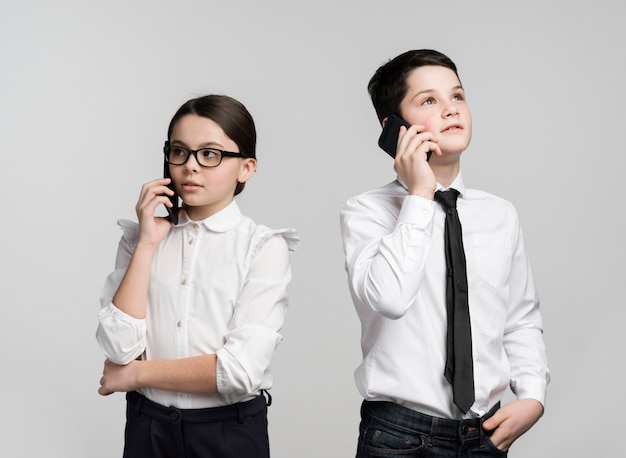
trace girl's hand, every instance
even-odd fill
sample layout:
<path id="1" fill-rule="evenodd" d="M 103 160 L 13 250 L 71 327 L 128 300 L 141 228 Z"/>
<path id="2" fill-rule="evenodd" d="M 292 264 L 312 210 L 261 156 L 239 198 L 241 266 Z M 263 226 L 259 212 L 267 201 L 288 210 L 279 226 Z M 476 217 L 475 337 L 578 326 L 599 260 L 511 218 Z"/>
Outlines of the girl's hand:
<path id="1" fill-rule="evenodd" d="M 100 387 L 98 390 L 98 394 L 105 396 L 117 392 L 126 392 L 135 390 L 141 387 L 137 386 L 134 368 L 134 366 L 140 363 L 140 361 L 133 361 L 127 365 L 118 365 L 108 360 L 105 360 L 103 372 L 103 375 L 100 380 Z"/>
<path id="2" fill-rule="evenodd" d="M 171 207 L 172 205 L 168 197 L 175 194 L 167 185 L 171 182 L 171 178 L 161 178 L 147 183 L 142 186 L 140 196 L 135 208 L 139 223 L 139 241 L 142 242 L 157 245 L 164 238 L 172 225 L 165 217 L 155 217 L 156 208 L 162 204 Z"/>
<path id="3" fill-rule="evenodd" d="M 409 194 L 416 195 L 432 200 L 436 189 L 437 181 L 433 172 L 427 160 L 427 154 L 430 150 L 434 155 L 442 156 L 442 153 L 437 143 L 437 139 L 431 132 L 418 132 L 426 127 L 422 125 L 414 125 L 407 129 L 401 126 L 400 130 L 394 165 L 394 169 L 408 188 Z"/>
<path id="4" fill-rule="evenodd" d="M 497 410 L 495 414 L 483 423 L 483 428 L 488 431 L 493 431 L 490 439 L 496 448 L 504 451 L 509 449 L 513 442 L 532 427 L 539 419 L 543 414 L 543 405 L 538 401 L 534 399 L 522 399 L 509 403 Z"/>

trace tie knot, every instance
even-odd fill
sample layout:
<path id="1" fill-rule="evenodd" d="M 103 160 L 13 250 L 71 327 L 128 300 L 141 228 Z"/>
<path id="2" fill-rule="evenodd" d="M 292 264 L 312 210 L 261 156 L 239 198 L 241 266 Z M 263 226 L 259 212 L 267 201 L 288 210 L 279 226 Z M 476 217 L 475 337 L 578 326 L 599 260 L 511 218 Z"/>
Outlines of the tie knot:
<path id="1" fill-rule="evenodd" d="M 437 201 L 446 209 L 456 208 L 456 203 L 459 192 L 455 189 L 451 188 L 445 191 L 436 191 L 434 197 L 436 201 Z"/>

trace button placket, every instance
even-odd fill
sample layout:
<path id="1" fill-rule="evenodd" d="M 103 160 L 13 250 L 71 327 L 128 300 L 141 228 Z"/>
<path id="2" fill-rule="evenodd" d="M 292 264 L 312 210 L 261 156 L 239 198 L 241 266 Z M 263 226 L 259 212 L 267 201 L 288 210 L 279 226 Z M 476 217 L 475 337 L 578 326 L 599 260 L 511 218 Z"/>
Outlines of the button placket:
<path id="1" fill-rule="evenodd" d="M 176 345 L 178 355 L 181 357 L 187 356 L 188 350 L 186 318 L 187 318 L 189 297 L 190 293 L 189 287 L 191 284 L 192 264 L 199 234 L 200 224 L 194 223 L 185 228 L 183 244 L 183 256 L 181 274 L 179 282 L 180 285 L 176 307 L 176 321 L 175 325 L 177 330 Z"/>

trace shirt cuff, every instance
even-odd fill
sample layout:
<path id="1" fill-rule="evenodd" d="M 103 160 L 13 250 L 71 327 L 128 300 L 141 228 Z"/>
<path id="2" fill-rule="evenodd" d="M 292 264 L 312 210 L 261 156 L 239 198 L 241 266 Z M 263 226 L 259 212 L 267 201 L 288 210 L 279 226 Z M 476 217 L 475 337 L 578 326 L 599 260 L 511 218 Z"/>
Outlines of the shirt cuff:
<path id="1" fill-rule="evenodd" d="M 227 386 L 227 381 L 226 372 L 222 363 L 222 361 L 218 352 L 216 360 L 216 385 L 218 393 L 223 394 L 228 392 Z"/>
<path id="2" fill-rule="evenodd" d="M 398 224 L 408 224 L 432 232 L 432 224 L 434 212 L 434 201 L 429 200 L 419 196 L 409 195 L 404 198 L 404 200 L 398 218 Z"/>
<path id="3" fill-rule="evenodd" d="M 541 380 L 528 378 L 520 382 L 513 382 L 512 390 L 515 394 L 517 399 L 526 399 L 528 398 L 537 400 L 545 407 L 547 384 Z"/>

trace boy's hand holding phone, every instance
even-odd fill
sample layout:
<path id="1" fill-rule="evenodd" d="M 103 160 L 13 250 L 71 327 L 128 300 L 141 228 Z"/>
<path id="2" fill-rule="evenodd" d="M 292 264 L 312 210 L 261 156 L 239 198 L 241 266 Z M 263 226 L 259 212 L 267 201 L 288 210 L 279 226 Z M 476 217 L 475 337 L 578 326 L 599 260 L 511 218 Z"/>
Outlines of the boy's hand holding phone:
<path id="1" fill-rule="evenodd" d="M 412 126 L 399 116 L 395 114 L 391 114 L 387 118 L 378 141 L 379 146 L 393 158 L 395 158 L 399 141 L 399 136 L 401 127 L 405 127 L 407 131 Z M 429 161 L 433 151 L 428 150 L 426 160 Z"/>
<path id="2" fill-rule="evenodd" d="M 412 126 L 397 115 L 392 114 L 387 119 L 383 127 L 378 143 L 380 147 L 395 159 L 394 169 L 407 187 L 411 195 L 417 195 L 432 200 L 436 187 L 436 179 L 430 167 L 425 167 L 424 164 L 428 162 L 433 152 L 442 155 L 437 144 L 437 138 L 428 132 L 421 132 L 417 129 L 425 127 L 420 125 Z"/>

